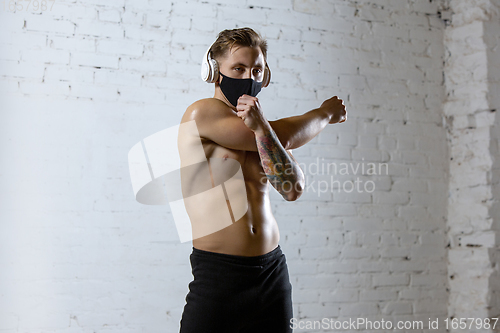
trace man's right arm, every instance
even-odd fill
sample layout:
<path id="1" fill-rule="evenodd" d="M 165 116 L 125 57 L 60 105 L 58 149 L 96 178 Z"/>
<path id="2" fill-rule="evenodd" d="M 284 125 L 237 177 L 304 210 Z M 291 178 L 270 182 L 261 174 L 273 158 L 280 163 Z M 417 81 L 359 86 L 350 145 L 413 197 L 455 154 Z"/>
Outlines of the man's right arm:
<path id="1" fill-rule="evenodd" d="M 230 149 L 250 151 L 258 151 L 255 139 L 255 135 L 253 131 L 249 129 L 239 117 L 221 101 L 213 99 L 205 99 L 195 102 L 188 108 L 184 117 L 188 117 L 184 120 L 195 120 L 200 137 L 208 139 L 219 145 Z"/>

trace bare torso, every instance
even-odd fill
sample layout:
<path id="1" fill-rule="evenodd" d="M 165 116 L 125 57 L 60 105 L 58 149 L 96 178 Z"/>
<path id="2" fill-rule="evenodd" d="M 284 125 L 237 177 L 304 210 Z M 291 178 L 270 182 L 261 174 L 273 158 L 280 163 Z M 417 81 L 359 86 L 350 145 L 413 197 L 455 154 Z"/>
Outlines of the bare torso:
<path id="1" fill-rule="evenodd" d="M 279 232 L 277 223 L 272 213 L 269 195 L 269 183 L 260 163 L 259 153 L 255 151 L 247 151 L 230 149 L 222 146 L 206 138 L 185 138 L 179 136 L 179 146 L 181 158 L 181 163 L 188 158 L 200 139 L 208 164 L 208 170 L 210 174 L 201 172 L 201 167 L 191 173 L 182 173 L 182 187 L 190 187 L 200 182 L 211 181 L 203 178 L 212 178 L 212 185 L 214 172 L 224 172 L 224 164 L 238 162 L 241 167 L 243 175 L 248 208 L 243 216 L 226 227 L 202 237 L 193 237 L 193 247 L 201 250 L 243 256 L 258 256 L 269 252 L 277 247 L 279 239 Z M 204 200 L 191 205 L 186 205 L 186 209 L 190 217 L 203 215 L 208 222 L 212 216 L 216 216 L 219 210 L 227 208 Z M 193 119 L 191 114 L 185 114 L 180 123 L 188 122 Z M 216 163 L 222 163 L 214 170 Z M 225 200 L 229 207 L 229 200 Z"/>

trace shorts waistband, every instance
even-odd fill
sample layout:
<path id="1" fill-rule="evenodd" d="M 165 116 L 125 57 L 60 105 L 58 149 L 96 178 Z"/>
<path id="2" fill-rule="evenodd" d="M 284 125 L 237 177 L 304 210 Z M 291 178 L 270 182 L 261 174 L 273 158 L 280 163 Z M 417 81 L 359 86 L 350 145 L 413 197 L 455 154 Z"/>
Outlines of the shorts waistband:
<path id="1" fill-rule="evenodd" d="M 265 254 L 257 256 L 242 256 L 226 254 L 202 250 L 193 247 L 192 255 L 199 257 L 217 259 L 228 262 L 245 265 L 262 265 L 272 261 L 282 255 L 281 248 L 279 244 L 275 249 Z"/>

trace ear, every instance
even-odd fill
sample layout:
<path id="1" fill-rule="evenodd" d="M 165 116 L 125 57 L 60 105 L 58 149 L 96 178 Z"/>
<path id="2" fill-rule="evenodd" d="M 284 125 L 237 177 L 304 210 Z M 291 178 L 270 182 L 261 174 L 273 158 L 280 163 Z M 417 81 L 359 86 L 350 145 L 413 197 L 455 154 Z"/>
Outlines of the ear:
<path id="1" fill-rule="evenodd" d="M 271 77 L 271 72 L 269 67 L 266 62 L 266 65 L 264 71 L 264 75 L 262 83 L 262 87 L 267 87 L 269 85 Z"/>
<path id="2" fill-rule="evenodd" d="M 217 71 L 216 76 L 213 81 L 217 87 L 217 85 L 220 85 L 221 81 L 222 83 L 223 78 L 219 71 Z"/>

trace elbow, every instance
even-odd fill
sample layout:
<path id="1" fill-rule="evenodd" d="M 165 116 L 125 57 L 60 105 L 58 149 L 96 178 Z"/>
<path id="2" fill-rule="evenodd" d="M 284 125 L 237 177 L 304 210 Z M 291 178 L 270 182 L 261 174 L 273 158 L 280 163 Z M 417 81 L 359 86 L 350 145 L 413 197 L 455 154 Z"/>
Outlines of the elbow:
<path id="1" fill-rule="evenodd" d="M 287 201 L 295 201 L 301 196 L 301 192 L 297 192 L 295 191 L 290 193 L 283 197 Z"/>
<path id="2" fill-rule="evenodd" d="M 287 201 L 296 201 L 302 194 L 304 190 L 304 187 L 305 183 L 303 179 L 296 181 L 293 187 L 283 195 L 283 198 Z"/>

